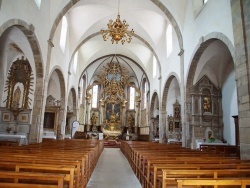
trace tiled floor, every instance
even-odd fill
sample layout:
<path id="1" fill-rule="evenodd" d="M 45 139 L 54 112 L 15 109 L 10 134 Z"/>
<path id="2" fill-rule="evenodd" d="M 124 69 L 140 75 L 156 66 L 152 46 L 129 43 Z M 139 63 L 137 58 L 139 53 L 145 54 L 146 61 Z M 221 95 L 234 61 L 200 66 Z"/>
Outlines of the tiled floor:
<path id="1" fill-rule="evenodd" d="M 103 152 L 100 157 L 95 169 L 88 183 L 87 188 L 141 188 L 141 186 L 138 180 L 132 170 L 127 160 L 120 150 L 120 148 L 105 148 Z"/>

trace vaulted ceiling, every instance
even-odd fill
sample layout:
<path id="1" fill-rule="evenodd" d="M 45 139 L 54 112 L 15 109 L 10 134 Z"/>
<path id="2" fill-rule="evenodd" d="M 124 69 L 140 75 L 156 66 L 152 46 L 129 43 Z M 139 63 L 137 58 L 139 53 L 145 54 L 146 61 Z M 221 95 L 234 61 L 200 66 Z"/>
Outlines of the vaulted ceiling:
<path id="1" fill-rule="evenodd" d="M 77 50 L 79 50 L 79 55 L 83 62 L 82 69 L 86 68 L 90 63 L 103 56 L 111 54 L 120 54 L 128 57 L 136 61 L 144 70 L 152 60 L 153 56 L 157 58 L 159 65 L 166 59 L 166 29 L 169 23 L 174 22 L 178 24 L 177 26 L 180 31 L 183 24 L 186 6 L 186 0 L 165 0 L 161 2 L 148 0 L 81 0 L 72 7 L 69 10 L 65 15 L 68 20 L 69 38 L 70 50 L 72 54 Z M 131 43 L 120 44 L 112 44 L 110 40 L 104 42 L 100 30 L 103 29 L 107 29 L 107 24 L 111 18 L 113 20 L 117 19 L 118 10 L 122 20 L 126 20 L 129 25 L 129 30 L 133 29 L 135 33 Z"/>

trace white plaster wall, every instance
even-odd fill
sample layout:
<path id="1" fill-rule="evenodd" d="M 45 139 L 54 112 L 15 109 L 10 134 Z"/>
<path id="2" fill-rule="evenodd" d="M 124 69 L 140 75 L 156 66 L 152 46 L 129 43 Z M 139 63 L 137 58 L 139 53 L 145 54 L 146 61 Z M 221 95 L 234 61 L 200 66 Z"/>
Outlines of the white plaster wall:
<path id="1" fill-rule="evenodd" d="M 238 115 L 237 93 L 236 88 L 235 75 L 235 71 L 231 71 L 228 76 L 222 88 L 222 102 L 223 114 L 224 130 L 223 135 L 230 145 L 234 145 L 235 143 L 235 129 L 234 120 L 231 116 Z"/>
<path id="2" fill-rule="evenodd" d="M 34 0 L 23 0 L 19 1 L 13 0 L 9 0 L 7 1 L 3 1 L 2 4 L 0 14 L 0 25 L 1 25 L 9 20 L 18 18 L 20 20 L 33 25 L 35 29 L 34 32 L 38 41 L 38 44 L 40 47 L 43 63 L 44 65 L 48 57 L 47 56 L 48 45 L 47 41 L 49 38 L 50 33 L 55 20 L 59 13 L 70 0 L 62 0 L 58 1 L 58 0 L 53 1 L 47 0 L 42 0 L 40 9 L 39 10 Z M 45 66 L 43 66 L 43 67 L 45 71 Z"/>
<path id="3" fill-rule="evenodd" d="M 173 105 L 176 101 L 176 100 L 180 103 L 181 98 L 180 95 L 180 89 L 179 84 L 176 78 L 173 78 L 173 79 L 170 84 L 167 96 L 167 103 L 166 101 L 167 107 L 166 106 L 167 111 L 167 115 L 174 115 L 173 109 Z"/>
<path id="4" fill-rule="evenodd" d="M 176 73 L 176 75 L 178 78 L 179 81 L 181 77 L 180 74 L 181 76 L 180 58 L 180 56 L 178 56 L 180 50 L 177 37 L 175 32 L 173 30 L 173 50 L 170 56 L 166 59 L 165 59 L 163 63 L 161 63 L 162 69 L 161 76 L 162 74 L 162 79 L 161 92 L 163 93 L 166 81 L 173 73 Z"/>
<path id="5" fill-rule="evenodd" d="M 70 111 L 73 111 L 73 106 L 74 108 L 73 103 L 73 94 L 72 90 L 71 90 L 68 97 L 68 105 L 67 106 Z"/>
<path id="6" fill-rule="evenodd" d="M 70 57 L 68 53 L 68 46 L 69 34 L 69 30 L 68 32 L 66 41 L 66 45 L 64 53 L 61 49 L 60 44 L 61 22 L 60 21 L 59 27 L 57 27 L 55 34 L 54 41 L 53 41 L 55 46 L 52 49 L 51 53 L 51 57 L 49 65 L 50 67 L 49 71 L 51 72 L 54 68 L 54 67 L 59 66 L 62 73 L 64 77 L 65 82 L 67 83 L 68 77 L 69 65 L 70 59 L 69 59 Z M 67 88 L 67 84 L 65 87 Z"/>
<path id="7" fill-rule="evenodd" d="M 50 95 L 54 96 L 52 97 L 55 98 L 57 100 L 61 100 L 61 91 L 59 78 L 56 72 L 53 72 L 49 81 L 47 93 L 47 98 Z"/>
<path id="8" fill-rule="evenodd" d="M 231 8 L 230 1 L 226 0 L 222 0 L 218 1 L 214 0 L 209 0 L 203 9 L 200 13 L 198 17 L 194 18 L 193 12 L 192 1 L 187 1 L 187 5 L 184 26 L 183 31 L 184 53 L 184 58 L 185 78 L 187 77 L 188 71 L 192 57 L 195 52 L 195 48 L 199 43 L 201 37 L 213 32 L 217 32 L 222 33 L 233 43 L 234 39 L 233 38 L 232 22 L 231 17 Z"/>

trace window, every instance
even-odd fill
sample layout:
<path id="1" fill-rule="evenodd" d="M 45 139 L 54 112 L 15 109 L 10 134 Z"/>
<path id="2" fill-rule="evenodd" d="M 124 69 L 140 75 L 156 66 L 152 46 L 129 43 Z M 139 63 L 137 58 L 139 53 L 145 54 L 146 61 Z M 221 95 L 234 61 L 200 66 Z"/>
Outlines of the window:
<path id="1" fill-rule="evenodd" d="M 68 25 L 67 20 L 65 16 L 63 16 L 62 23 L 61 31 L 60 42 L 60 46 L 62 51 L 64 52 L 65 50 L 66 43 L 67 33 L 67 29 Z"/>
<path id="2" fill-rule="evenodd" d="M 98 85 L 94 85 L 92 89 L 92 108 L 97 108 L 98 94 Z"/>
<path id="3" fill-rule="evenodd" d="M 166 40 L 167 46 L 167 58 L 171 55 L 173 46 L 173 39 L 172 32 L 173 28 L 172 30 L 172 26 L 173 25 L 169 24 L 166 32 L 166 38 L 167 42 Z"/>
<path id="4" fill-rule="evenodd" d="M 155 78 L 157 70 L 157 64 L 155 56 L 153 58 L 153 78 Z"/>
<path id="5" fill-rule="evenodd" d="M 41 0 L 34 0 L 38 8 L 40 9 L 41 5 Z"/>
<path id="6" fill-rule="evenodd" d="M 73 69 L 74 73 L 76 74 L 77 67 L 78 61 L 78 51 L 77 51 L 74 56 Z"/>
<path id="7" fill-rule="evenodd" d="M 134 109 L 135 103 L 135 88 L 131 86 L 130 85 L 129 92 L 129 108 L 130 110 Z"/>

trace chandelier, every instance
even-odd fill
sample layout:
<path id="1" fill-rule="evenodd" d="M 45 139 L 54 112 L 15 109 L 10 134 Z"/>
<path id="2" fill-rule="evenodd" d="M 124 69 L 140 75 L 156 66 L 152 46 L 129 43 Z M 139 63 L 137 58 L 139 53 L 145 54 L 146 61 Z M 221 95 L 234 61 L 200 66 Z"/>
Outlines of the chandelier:
<path id="1" fill-rule="evenodd" d="M 118 7 L 118 13 L 116 21 L 110 20 L 108 24 L 107 23 L 108 27 L 107 31 L 102 29 L 101 31 L 103 38 L 104 41 L 107 41 L 111 36 L 112 45 L 115 41 L 117 45 L 120 40 L 123 45 L 126 42 L 130 43 L 132 39 L 133 33 L 134 35 L 134 30 L 128 31 L 129 24 L 125 21 L 127 20 L 123 20 L 123 22 L 120 20 L 119 9 Z"/>

